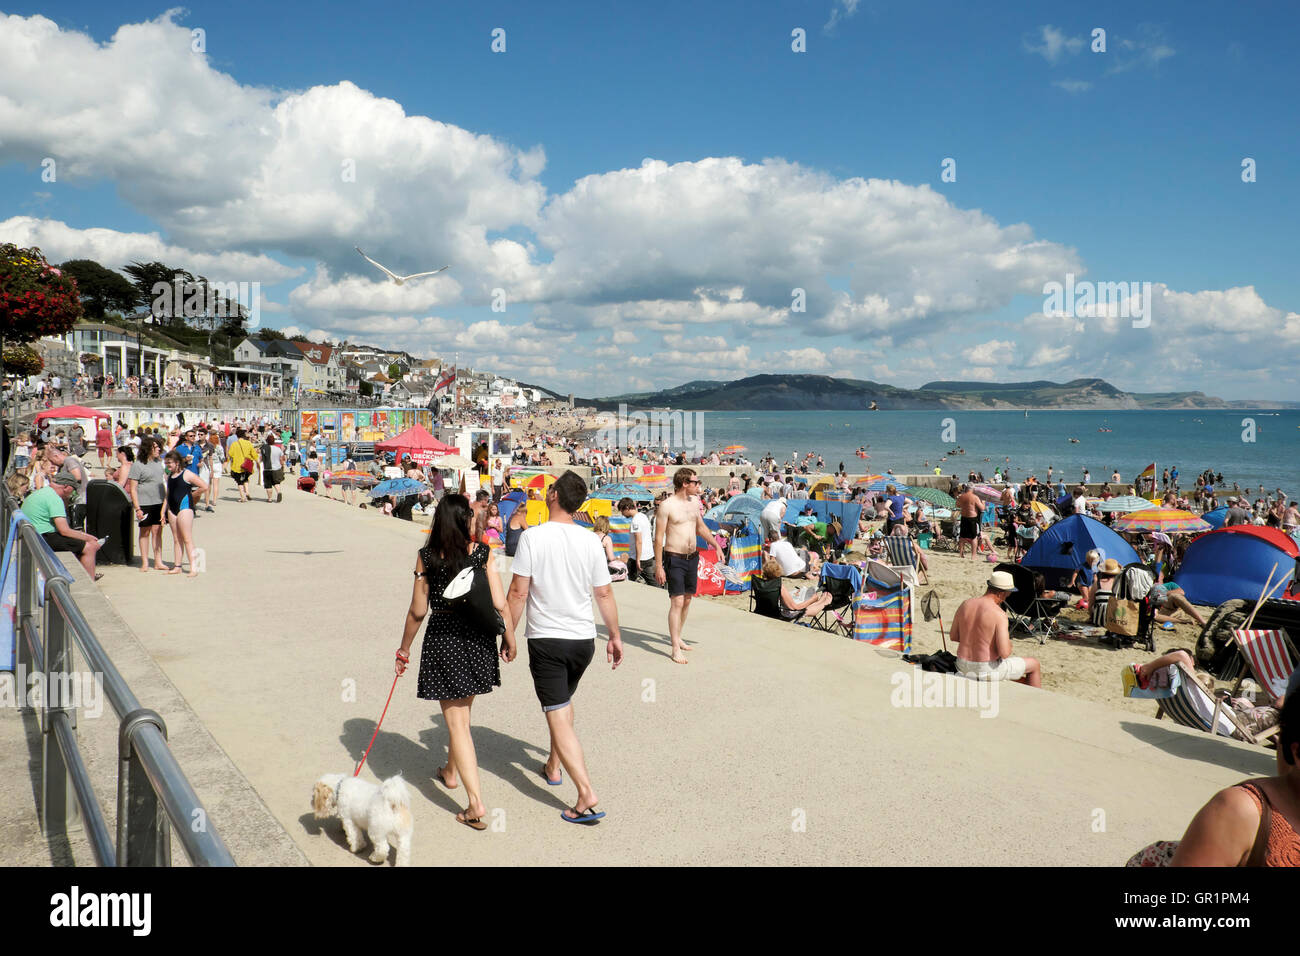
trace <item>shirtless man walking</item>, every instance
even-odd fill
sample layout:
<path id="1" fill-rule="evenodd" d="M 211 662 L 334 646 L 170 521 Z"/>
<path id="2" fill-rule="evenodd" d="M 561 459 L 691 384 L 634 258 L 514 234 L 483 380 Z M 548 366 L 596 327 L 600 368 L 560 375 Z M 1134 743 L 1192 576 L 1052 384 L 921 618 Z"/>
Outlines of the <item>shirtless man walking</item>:
<path id="1" fill-rule="evenodd" d="M 691 600 L 696 593 L 698 564 L 697 535 L 711 540 L 711 533 L 705 524 L 695 494 L 699 491 L 700 481 L 692 468 L 679 468 L 673 476 L 674 494 L 664 499 L 657 508 L 654 535 L 655 580 L 661 586 L 667 585 L 670 601 L 668 621 L 673 663 L 688 664 L 684 651 L 690 649 L 681 638 Z"/>
<path id="2" fill-rule="evenodd" d="M 976 559 L 980 520 L 983 510 L 983 502 L 971 489 L 968 484 L 963 484 L 955 503 L 960 515 L 958 535 L 958 558 L 960 559 L 968 541 L 971 548 L 971 560 Z"/>
<path id="3" fill-rule="evenodd" d="M 1015 657 L 1009 635 L 1008 619 L 1001 606 L 1016 589 L 1011 575 L 1004 571 L 996 571 L 989 577 L 984 595 L 969 598 L 959 606 L 948 635 L 958 644 L 956 667 L 959 674 L 971 679 L 985 681 L 1012 680 L 1034 687 L 1041 687 L 1041 664 L 1037 659 Z"/>

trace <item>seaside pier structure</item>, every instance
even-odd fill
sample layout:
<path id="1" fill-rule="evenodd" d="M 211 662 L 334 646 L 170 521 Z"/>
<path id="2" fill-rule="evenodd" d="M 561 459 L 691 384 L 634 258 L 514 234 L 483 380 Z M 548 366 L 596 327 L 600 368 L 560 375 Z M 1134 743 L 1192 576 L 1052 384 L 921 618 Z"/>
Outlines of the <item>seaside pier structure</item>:
<path id="1" fill-rule="evenodd" d="M 694 603 L 685 635 L 693 646 L 687 667 L 670 662 L 665 592 L 628 581 L 614 586 L 627 659 L 614 671 L 605 660 L 603 640 L 574 700 L 587 760 L 606 820 L 586 829 L 558 819 L 575 795 L 570 784 L 549 788 L 539 775 L 549 740 L 529 676 L 522 632 L 519 659 L 502 667 L 502 686 L 474 703 L 474 731 L 490 830 L 478 834 L 453 821 L 465 791 L 444 789 L 432 776 L 445 759 L 446 732 L 437 703 L 416 699 L 416 670 L 402 678 L 363 772 L 369 780 L 402 773 L 413 793 L 415 864 L 689 864 L 1119 865 L 1147 842 L 1176 838 L 1209 795 L 1249 774 L 1270 772 L 1271 754 L 1083 701 L 1018 685 L 997 685 L 995 698 L 915 689 L 912 666 L 872 647 L 702 600 Z M 239 502 L 228 493 L 195 523 L 204 569 L 196 579 L 111 565 L 96 585 L 70 560 L 76 602 L 142 703 L 166 719 L 171 748 L 238 864 L 369 866 L 364 855 L 348 852 L 338 822 L 314 820 L 308 798 L 318 775 L 352 772 L 370 739 L 390 686 L 418 549 L 426 539 L 422 527 L 288 488 L 283 503 Z M 90 863 L 75 835 L 55 846 L 40 838 L 32 773 L 42 730 L 13 707 L 1 708 L 0 862 L 12 865 Z M 117 723 L 82 712 L 76 730 L 111 826 Z"/>

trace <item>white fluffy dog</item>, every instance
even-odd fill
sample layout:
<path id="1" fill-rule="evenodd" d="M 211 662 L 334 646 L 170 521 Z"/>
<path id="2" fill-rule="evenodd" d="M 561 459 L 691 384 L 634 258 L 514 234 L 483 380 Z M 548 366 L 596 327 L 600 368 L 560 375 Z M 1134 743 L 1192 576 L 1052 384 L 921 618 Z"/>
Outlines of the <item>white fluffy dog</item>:
<path id="1" fill-rule="evenodd" d="M 311 804 L 316 818 L 321 819 L 338 816 L 341 820 L 349 848 L 355 853 L 363 847 L 363 831 L 375 848 L 368 858 L 375 863 L 387 862 L 390 843 L 397 847 L 396 866 L 409 865 L 413 821 L 407 787 L 400 775 L 391 777 L 378 785 L 350 775 L 325 774 L 314 784 Z"/>

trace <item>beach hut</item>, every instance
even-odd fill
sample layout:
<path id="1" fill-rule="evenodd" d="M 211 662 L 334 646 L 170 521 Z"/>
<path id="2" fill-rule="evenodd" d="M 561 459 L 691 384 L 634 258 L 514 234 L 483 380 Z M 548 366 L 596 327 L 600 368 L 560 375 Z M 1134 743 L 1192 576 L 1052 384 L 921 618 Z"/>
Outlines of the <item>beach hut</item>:
<path id="1" fill-rule="evenodd" d="M 1082 568 L 1088 551 L 1095 549 L 1102 555 L 1102 559 L 1114 558 L 1122 567 L 1140 560 L 1135 550 L 1118 534 L 1099 521 L 1085 515 L 1073 515 L 1055 523 L 1040 536 L 1021 560 L 1021 564 L 1043 574 L 1049 588 L 1064 586 L 1076 570 Z"/>
<path id="2" fill-rule="evenodd" d="M 1183 590 L 1188 600 L 1196 604 L 1216 606 L 1233 599 L 1257 600 L 1272 569 L 1272 582 L 1293 579 L 1300 551 L 1295 540 L 1276 528 L 1251 525 L 1235 525 L 1201 535 L 1190 544 L 1174 580 Z"/>

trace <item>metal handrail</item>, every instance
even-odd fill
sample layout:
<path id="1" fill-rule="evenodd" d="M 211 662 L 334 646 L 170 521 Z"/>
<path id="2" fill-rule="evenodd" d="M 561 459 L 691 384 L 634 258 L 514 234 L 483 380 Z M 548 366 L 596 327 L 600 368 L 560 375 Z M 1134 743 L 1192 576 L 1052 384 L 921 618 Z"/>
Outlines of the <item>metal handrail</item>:
<path id="1" fill-rule="evenodd" d="M 63 834 L 80 823 L 85 829 L 98 865 L 170 865 L 170 828 L 174 830 L 191 863 L 202 866 L 234 866 L 234 860 L 169 747 L 162 718 L 143 707 L 91 629 L 68 587 L 68 573 L 29 521 L 19 523 L 15 554 L 18 587 L 16 623 L 20 665 L 29 664 L 46 677 L 46 692 L 42 704 L 42 831 L 48 836 Z M 116 841 L 105 819 L 75 736 L 76 709 L 60 698 L 71 666 L 70 639 L 75 642 L 91 672 L 102 681 L 104 693 L 121 722 L 119 729 L 118 830 Z M 1 488 L 3 533 L 6 537 L 18 501 Z M 45 620 L 38 630 L 38 600 L 43 599 Z M 43 595 L 37 596 L 37 573 L 45 582 Z"/>

